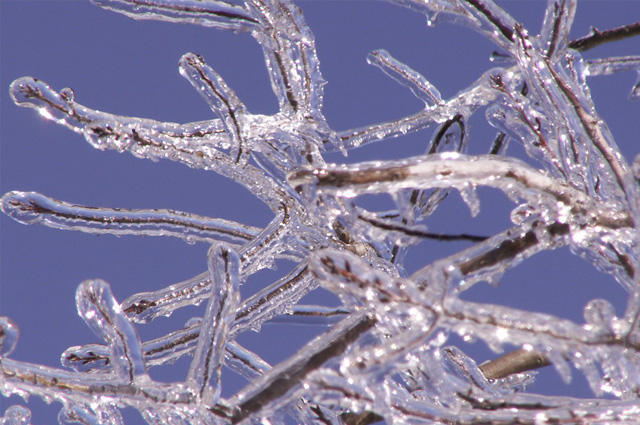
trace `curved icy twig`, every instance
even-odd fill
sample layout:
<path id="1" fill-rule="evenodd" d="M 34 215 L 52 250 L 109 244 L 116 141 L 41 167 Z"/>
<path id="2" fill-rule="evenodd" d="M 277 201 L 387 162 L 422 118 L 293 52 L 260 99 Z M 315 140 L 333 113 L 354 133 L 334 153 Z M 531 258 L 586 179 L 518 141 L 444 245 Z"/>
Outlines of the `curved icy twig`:
<path id="1" fill-rule="evenodd" d="M 76 295 L 76 301 L 79 315 L 84 319 L 86 323 L 97 336 L 106 341 L 110 351 L 110 357 L 116 377 L 124 382 L 133 383 L 142 379 L 148 378 L 140 341 L 137 333 L 113 296 L 109 285 L 105 282 L 100 280 L 84 281 L 78 288 Z"/>
<path id="2" fill-rule="evenodd" d="M 240 158 L 245 158 L 243 162 L 246 163 L 247 154 L 242 150 L 247 149 L 243 140 L 245 109 L 244 105 L 236 95 L 228 86 L 219 74 L 205 63 L 202 57 L 193 53 L 187 53 L 180 59 L 179 64 L 180 73 L 194 86 L 208 103 L 213 112 L 219 116 L 228 136 L 236 146 L 232 149 L 236 150 L 236 162 L 240 162 Z"/>
<path id="3" fill-rule="evenodd" d="M 188 242 L 200 242 L 211 243 L 222 240 L 242 244 L 258 236 L 261 229 L 222 219 L 214 219 L 178 211 L 168 210 L 135 210 L 118 208 L 88 207 L 56 200 L 35 192 L 9 192 L 0 199 L 2 212 L 22 224 L 42 224 L 46 226 L 64 230 L 73 230 L 93 234 L 131 235 L 148 236 L 169 236 L 184 239 Z"/>

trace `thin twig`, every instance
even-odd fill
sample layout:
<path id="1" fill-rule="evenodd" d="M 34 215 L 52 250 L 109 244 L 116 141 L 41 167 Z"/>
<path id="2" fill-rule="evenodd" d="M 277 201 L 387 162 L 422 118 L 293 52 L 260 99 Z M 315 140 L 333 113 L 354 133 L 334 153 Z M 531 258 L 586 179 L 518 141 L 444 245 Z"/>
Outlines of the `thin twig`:
<path id="1" fill-rule="evenodd" d="M 568 46 L 573 49 L 580 51 L 586 51 L 605 43 L 617 41 L 640 35 L 640 21 L 635 23 L 616 28 L 614 29 L 601 31 L 595 28 L 592 29 L 590 34 L 570 42 Z"/>

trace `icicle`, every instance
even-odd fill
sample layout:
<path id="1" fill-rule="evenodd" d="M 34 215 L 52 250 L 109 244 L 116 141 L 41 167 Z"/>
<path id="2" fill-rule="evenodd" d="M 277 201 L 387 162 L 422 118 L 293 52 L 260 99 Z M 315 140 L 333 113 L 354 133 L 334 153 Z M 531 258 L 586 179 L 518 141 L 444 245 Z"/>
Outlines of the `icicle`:
<path id="1" fill-rule="evenodd" d="M 465 184 L 460 190 L 460 194 L 463 200 L 469 209 L 471 216 L 475 217 L 479 214 L 480 210 L 480 201 L 478 197 L 476 192 L 475 185 L 471 184 Z"/>

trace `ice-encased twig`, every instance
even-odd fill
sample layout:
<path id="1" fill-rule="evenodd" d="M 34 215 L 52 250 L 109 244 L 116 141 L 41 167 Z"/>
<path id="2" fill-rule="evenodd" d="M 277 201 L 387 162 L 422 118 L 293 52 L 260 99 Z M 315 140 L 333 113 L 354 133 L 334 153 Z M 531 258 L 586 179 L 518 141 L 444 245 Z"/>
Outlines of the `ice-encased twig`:
<path id="1" fill-rule="evenodd" d="M 640 22 L 636 22 L 631 24 L 608 30 L 600 30 L 594 27 L 591 28 L 590 34 L 570 42 L 568 47 L 581 51 L 588 50 L 604 43 L 616 41 L 640 35 Z"/>
<path id="2" fill-rule="evenodd" d="M 241 165 L 236 162 L 236 158 L 222 151 L 230 142 L 220 121 L 205 122 L 203 128 L 199 130 L 192 123 L 183 128 L 178 124 L 164 124 L 150 120 L 106 114 L 83 106 L 77 103 L 64 91 L 57 93 L 42 81 L 29 77 L 22 77 L 11 84 L 11 94 L 16 104 L 37 109 L 44 117 L 83 135 L 92 146 L 102 150 L 128 151 L 138 157 L 155 160 L 166 159 L 180 162 L 193 168 L 211 170 L 236 181 L 244 186 L 275 212 L 282 201 L 290 199 L 290 195 L 260 169 L 250 164 Z M 260 120 L 255 120 L 249 125 L 259 125 Z"/>
<path id="3" fill-rule="evenodd" d="M 184 385 L 180 383 L 166 384 L 145 380 L 136 383 L 124 382 L 115 378 L 113 374 L 91 374 L 65 371 L 60 369 L 26 363 L 4 358 L 0 364 L 0 387 L 4 395 L 17 394 L 31 394 L 49 400 L 55 400 L 63 403 L 82 402 L 92 405 L 98 396 L 102 403 L 123 406 L 139 407 L 151 405 L 170 408 L 185 408 L 194 404 L 194 398 L 192 392 Z"/>
<path id="4" fill-rule="evenodd" d="M 261 229 L 227 220 L 210 218 L 173 210 L 155 209 L 151 210 L 95 207 L 90 207 L 64 202 L 33 192 L 9 192 L 0 199 L 2 212 L 23 224 L 42 224 L 46 226 L 64 230 L 74 230 L 92 234 L 134 235 L 145 236 L 168 236 L 181 238 L 189 242 L 200 242 L 211 243 L 222 240 L 238 244 L 251 240 L 257 236 Z"/>
<path id="5" fill-rule="evenodd" d="M 346 149 L 352 149 L 366 144 L 404 135 L 413 132 L 422 130 L 434 124 L 442 123 L 458 114 L 469 116 L 478 109 L 492 101 L 495 97 L 488 88 L 483 85 L 483 77 L 467 89 L 461 92 L 455 97 L 447 101 L 441 106 L 429 108 L 409 116 L 383 123 L 375 124 L 364 127 L 342 131 L 337 134 Z"/>
<path id="6" fill-rule="evenodd" d="M 340 307 L 332 308 L 319 306 L 297 305 L 287 309 L 285 313 L 279 312 L 288 304 L 279 302 L 282 306 L 268 302 L 273 298 L 266 296 L 260 299 L 254 296 L 244 301 L 245 308 L 238 311 L 234 325 L 233 334 L 237 334 L 258 327 L 264 318 L 257 317 L 253 320 L 249 320 L 258 314 L 253 312 L 245 314 L 248 306 L 255 303 L 268 312 L 267 317 L 274 316 L 264 323 L 281 323 L 328 326 L 336 324 L 351 312 Z M 200 319 L 166 335 L 143 343 L 142 347 L 147 367 L 158 366 L 176 361 L 180 357 L 191 354 L 198 340 L 200 329 Z M 99 371 L 106 371 L 110 369 L 109 351 L 107 346 L 98 344 L 89 344 L 82 346 L 74 346 L 67 349 L 61 356 L 61 365 L 80 372 Z M 227 344 L 227 351 L 225 361 L 231 363 L 227 365 L 245 377 L 244 368 L 254 374 L 269 368 L 267 364 L 256 355 L 232 341 Z M 244 319 L 250 326 L 238 325 L 240 319 Z M 242 369 L 234 368 L 235 364 Z M 303 296 L 299 294 L 296 298 Z"/>
<path id="7" fill-rule="evenodd" d="M 588 76 L 607 75 L 619 72 L 630 71 L 636 71 L 637 75 L 636 81 L 630 92 L 629 97 L 632 100 L 640 100 L 640 56 L 625 56 L 621 57 L 611 57 L 599 59 L 594 59 L 585 61 L 585 72 Z M 640 22 L 638 26 L 640 27 Z"/>
<path id="8" fill-rule="evenodd" d="M 545 56 L 550 62 L 555 63 L 565 54 L 568 46 L 570 31 L 574 19 L 577 6 L 577 0 L 554 0 L 548 2 L 543 22 L 543 26 L 539 36 L 540 40 L 546 51 Z"/>
<path id="9" fill-rule="evenodd" d="M 565 380 L 571 379 L 565 361 L 571 361 L 582 370 L 597 394 L 602 384 L 602 376 L 593 368 L 593 363 L 599 362 L 607 373 L 619 377 L 626 376 L 627 386 L 640 387 L 640 382 L 631 377 L 640 376 L 640 345 L 637 341 L 633 342 L 625 335 L 626 328 L 615 318 L 615 314 L 597 313 L 593 311 L 609 311 L 600 302 L 590 303 L 585 310 L 587 324 L 583 326 L 551 315 L 530 312 L 526 317 L 522 317 L 519 310 L 497 305 L 481 304 L 460 300 L 451 294 L 445 299 L 438 291 L 415 282 L 412 287 L 410 281 L 400 282 L 372 268 L 357 257 L 347 252 L 321 251 L 312 257 L 311 268 L 326 288 L 340 294 L 350 293 L 362 305 L 366 305 L 376 311 L 395 311 L 392 317 L 376 312 L 378 322 L 393 338 L 372 350 L 358 352 L 357 368 L 362 371 L 366 368 L 384 369 L 383 375 L 387 375 L 392 372 L 388 365 L 396 363 L 390 358 L 401 356 L 420 347 L 425 338 L 439 328 L 456 332 L 465 337 L 471 336 L 482 338 L 495 349 L 500 349 L 503 344 L 508 343 L 544 353 L 543 360 L 554 364 Z M 612 367 L 609 358 L 626 358 L 624 365 L 619 362 Z M 618 391 L 616 384 L 610 384 L 610 392 Z M 621 378 L 610 378 L 612 382 L 619 382 Z M 448 274 L 455 277 L 450 268 Z M 432 279 L 431 286 L 436 286 Z"/>
<path id="10" fill-rule="evenodd" d="M 160 290 L 135 294 L 124 300 L 122 304 L 123 310 L 132 320 L 138 323 L 147 323 L 157 317 L 165 315 L 170 315 L 176 309 L 189 305 L 197 305 L 203 301 L 206 297 L 208 289 L 211 283 L 207 271 L 184 281 L 169 286 Z"/>
<path id="11" fill-rule="evenodd" d="M 161 147 L 189 150 L 197 153 L 197 149 L 209 146 L 218 147 L 229 143 L 220 120 L 206 121 L 182 124 L 163 122 L 142 118 L 121 116 L 90 109 L 76 102 L 72 89 L 65 88 L 58 93 L 41 80 L 31 77 L 23 77 L 16 80 L 11 84 L 10 91 L 12 98 L 17 105 L 37 109 L 42 116 L 85 136 L 91 144 L 100 149 L 112 148 L 118 150 L 123 150 L 130 144 L 136 143 L 142 146 Z M 115 146 L 110 148 L 109 141 Z"/>
<path id="12" fill-rule="evenodd" d="M 495 43 L 508 52 L 513 36 L 513 29 L 517 21 L 491 0 L 438 0 L 434 1 L 414 0 L 387 0 L 426 14 L 430 25 L 437 23 L 442 16 L 475 30 Z"/>
<path id="13" fill-rule="evenodd" d="M 146 323 L 160 316 L 169 315 L 176 309 L 189 305 L 198 305 L 206 298 L 208 289 L 211 283 L 208 273 L 203 273 L 185 281 L 175 284 L 157 291 L 136 294 L 128 298 L 122 303 L 123 309 L 133 321 L 140 323 Z M 305 266 L 302 266 L 245 301 L 239 308 L 239 316 L 236 323 L 251 323 L 258 327 L 262 321 L 256 319 L 264 314 L 268 314 L 263 317 L 270 317 L 272 308 L 281 306 L 275 300 L 299 299 L 309 290 L 310 280 L 303 274 Z M 252 318 L 251 314 L 259 314 Z"/>
<path id="14" fill-rule="evenodd" d="M 76 301 L 79 314 L 94 333 L 99 337 L 106 341 L 109 348 L 112 366 L 117 378 L 129 383 L 133 383 L 141 379 L 148 378 L 140 340 L 135 329 L 123 312 L 120 306 L 112 295 L 109 285 L 105 282 L 100 280 L 86 281 L 79 285 L 76 295 Z"/>
<path id="15" fill-rule="evenodd" d="M 520 198 L 536 204 L 541 196 L 553 202 L 558 202 L 591 213 L 602 214 L 602 224 L 608 223 L 613 227 L 631 226 L 631 218 L 626 210 L 616 211 L 609 205 L 593 206 L 593 201 L 582 192 L 572 188 L 561 181 L 532 168 L 519 160 L 488 155 L 471 156 L 455 153 L 444 153 L 416 157 L 406 160 L 387 161 L 382 164 L 375 162 L 310 169 L 303 169 L 290 173 L 288 177 L 293 187 L 312 185 L 323 191 L 331 192 L 341 196 L 352 196 L 369 193 L 392 192 L 399 189 L 416 188 L 454 187 L 460 189 L 478 185 L 485 185 L 503 190 L 508 197 Z"/>
<path id="16" fill-rule="evenodd" d="M 244 123 L 245 106 L 215 70 L 206 64 L 201 56 L 193 53 L 187 53 L 179 61 L 180 74 L 185 77 L 206 101 L 213 112 L 221 119 L 227 135 L 233 143 L 232 150 L 236 152 L 235 157 L 237 163 L 244 157 L 243 164 L 247 161 L 248 152 L 244 152 L 248 147 L 243 139 L 246 131 Z"/>
<path id="17" fill-rule="evenodd" d="M 288 313 L 299 299 L 317 286 L 308 272 L 306 264 L 303 264 L 284 277 L 248 298 L 238 307 L 231 333 L 232 337 L 248 330 L 257 330 L 266 321 L 278 315 Z M 134 321 L 145 323 L 162 314 L 166 314 L 186 302 L 196 304 L 204 300 L 209 283 L 198 288 L 198 296 L 190 292 L 181 294 L 182 290 L 174 288 L 174 290 L 166 289 L 158 291 L 163 296 L 156 296 L 152 293 L 139 294 L 128 299 L 122 304 L 130 306 L 124 309 Z M 145 361 L 151 366 L 171 362 L 183 355 L 192 353 L 201 328 L 197 323 L 144 344 Z M 95 362 L 98 368 L 100 363 L 105 361 L 104 350 L 92 345 L 82 347 L 72 347 L 63 354 L 63 363 L 75 368 L 81 367 L 83 371 L 91 367 Z M 182 297 L 186 298 L 168 310 L 164 303 L 178 303 L 165 297 L 172 296 L 176 299 Z M 208 283 L 210 278 L 201 275 L 199 279 L 205 279 Z M 203 282 L 194 278 L 191 282 Z"/>
<path id="18" fill-rule="evenodd" d="M 209 273 L 211 282 L 210 289 L 210 297 L 201 324 L 197 342 L 185 382 L 202 402 L 211 405 L 215 404 L 220 396 L 221 386 L 220 380 L 225 348 L 230 336 L 230 332 L 235 316 L 235 311 L 239 298 L 239 282 L 240 260 L 237 254 L 229 247 L 221 244 L 214 244 L 209 251 Z"/>
<path id="19" fill-rule="evenodd" d="M 370 53 L 367 58 L 369 63 L 379 68 L 392 78 L 401 84 L 409 88 L 416 97 L 424 102 L 427 107 L 431 106 L 442 105 L 444 102 L 438 90 L 420 74 L 394 58 L 385 50 L 377 50 Z"/>
<path id="20" fill-rule="evenodd" d="M 317 287 L 317 283 L 313 281 L 311 274 L 308 271 L 306 262 L 301 264 L 285 276 L 273 283 L 265 287 L 253 295 L 242 302 L 238 309 L 232 333 L 235 334 L 248 330 L 252 330 L 257 331 L 264 322 L 275 316 L 288 313 L 296 302 L 309 292 Z"/>
<path id="21" fill-rule="evenodd" d="M 232 423 L 239 423 L 253 415 L 267 415 L 276 408 L 290 401 L 296 392 L 295 390 L 301 388 L 305 377 L 331 359 L 343 353 L 356 340 L 375 325 L 375 320 L 363 312 L 358 312 L 345 319 L 326 333 L 321 335 L 303 347 L 300 351 L 281 363 L 275 366 L 229 400 L 234 406 L 231 418 Z"/>
<path id="22" fill-rule="evenodd" d="M 455 187 L 462 190 L 472 189 L 477 185 L 486 185 L 500 189 L 513 199 L 525 199 L 535 215 L 539 211 L 545 211 L 544 220 L 536 224 L 538 231 L 530 233 L 524 232 L 513 241 L 513 232 L 505 238 L 492 238 L 482 246 L 489 250 L 475 258 L 481 261 L 469 263 L 468 271 L 499 264 L 504 260 L 522 258 L 520 254 L 526 251 L 533 253 L 545 248 L 537 244 L 547 238 L 542 232 L 547 231 L 553 241 L 552 246 L 571 232 L 575 232 L 571 247 L 594 257 L 598 267 L 614 274 L 622 285 L 633 291 L 637 257 L 633 250 L 637 235 L 632 229 L 632 219 L 628 210 L 611 202 L 605 203 L 589 197 L 584 193 L 517 160 L 492 156 L 469 156 L 445 153 L 413 158 L 409 160 L 388 161 L 383 164 L 365 163 L 346 166 L 329 166 L 313 170 L 303 169 L 290 173 L 289 180 L 294 187 L 312 186 L 322 193 L 332 193 L 342 196 L 353 196 L 368 193 L 394 192 L 400 189 L 419 188 Z M 606 246 L 599 246 L 597 237 L 604 234 L 616 235 Z"/>
<path id="23" fill-rule="evenodd" d="M 259 329 L 261 324 L 277 315 L 288 313 L 300 298 L 316 287 L 307 271 L 307 267 L 304 264 L 283 278 L 245 300 L 238 309 L 231 332 L 232 337 L 243 331 Z M 201 302 L 206 296 L 206 292 L 210 285 L 210 277 L 204 274 L 186 282 L 196 285 L 197 291 L 190 291 L 186 288 L 179 289 L 175 286 L 159 291 L 160 295 L 155 296 L 151 293 L 139 294 L 130 298 L 123 303 L 125 312 L 138 322 L 146 322 L 159 315 L 167 314 L 185 303 L 189 305 Z M 153 366 L 167 363 L 192 352 L 197 341 L 200 331 L 199 323 L 171 333 L 166 336 L 144 343 L 142 347 L 147 365 Z M 104 346 L 91 344 L 83 347 L 70 347 L 62 356 L 62 363 L 68 367 L 83 371 L 101 369 L 109 365 L 109 354 Z M 179 303 L 167 311 L 166 302 Z"/>
<path id="24" fill-rule="evenodd" d="M 324 117 L 321 113 L 322 103 L 322 88 L 325 83 L 320 71 L 313 34 L 305 23 L 302 13 L 298 7 L 288 0 L 247 0 L 247 6 L 260 23 L 261 31 L 256 31 L 252 34 L 262 46 L 271 81 L 272 88 L 277 97 L 280 107 L 280 111 L 287 114 L 297 114 L 305 119 L 313 119 L 319 122 L 324 122 Z"/>
<path id="25" fill-rule="evenodd" d="M 197 0 L 182 0 L 178 3 L 170 0 L 91 0 L 96 5 L 112 11 L 118 12 L 135 19 L 149 19 L 180 23 L 196 24 L 208 27 L 238 31 L 250 31 L 256 29 L 257 21 L 243 5 L 221 0 L 209 0 L 205 2 Z"/>
<path id="26" fill-rule="evenodd" d="M 557 129 L 564 129 L 563 133 L 557 134 L 557 140 L 565 142 L 559 144 L 560 154 L 568 167 L 567 171 L 573 185 L 583 184 L 585 192 L 605 200 L 618 198 L 621 189 L 628 204 L 636 206 L 638 202 L 637 184 L 630 181 L 631 172 L 619 151 L 607 127 L 597 115 L 593 105 L 577 86 L 558 69 L 540 54 L 521 27 L 517 27 L 516 33 L 518 62 L 530 89 L 547 108 L 557 112 L 548 115 L 549 119 L 557 120 Z M 608 168 L 610 172 L 604 172 Z"/>
<path id="27" fill-rule="evenodd" d="M 182 356 L 192 354 L 198 341 L 200 330 L 200 321 L 198 324 L 173 332 L 167 335 L 144 343 L 142 347 L 147 367 L 159 366 L 172 363 Z M 108 347 L 100 344 L 86 344 L 88 345 L 70 347 L 61 355 L 61 362 L 63 366 L 78 372 L 105 373 L 111 371 L 111 361 Z M 250 379 L 268 370 L 270 366 L 256 354 L 241 346 L 236 341 L 231 341 L 226 344 L 225 359 L 225 365 L 240 375 Z"/>

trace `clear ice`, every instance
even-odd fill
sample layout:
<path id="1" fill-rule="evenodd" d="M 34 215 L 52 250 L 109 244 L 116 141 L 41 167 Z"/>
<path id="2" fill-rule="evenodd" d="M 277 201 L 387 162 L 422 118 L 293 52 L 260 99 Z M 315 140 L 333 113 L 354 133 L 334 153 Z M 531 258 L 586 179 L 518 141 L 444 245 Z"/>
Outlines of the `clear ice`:
<path id="1" fill-rule="evenodd" d="M 627 424 L 640 422 L 640 200 L 638 160 L 631 166 L 621 154 L 590 96 L 588 77 L 640 70 L 640 55 L 584 60 L 580 52 L 607 32 L 595 32 L 572 43 L 569 36 L 577 6 L 577 0 L 549 0 L 540 34 L 532 34 L 492 0 L 388 0 L 427 16 L 427 23 L 466 25 L 495 44 L 501 67 L 490 70 L 448 100 L 425 77 L 384 50 L 371 51 L 367 60 L 424 102 L 424 109 L 395 120 L 342 131 L 332 130 L 322 114 L 323 80 L 312 34 L 299 8 L 290 0 L 92 0 L 96 5 L 136 19 L 154 19 L 249 33 L 262 48 L 279 111 L 271 116 L 252 114 L 224 79 L 200 56 L 189 52 L 180 59 L 179 72 L 203 97 L 216 118 L 183 124 L 112 115 L 76 103 L 72 89 L 55 90 L 42 80 L 23 76 L 9 88 L 15 104 L 36 109 L 40 115 L 81 135 L 96 149 L 124 152 L 152 160 L 168 159 L 234 179 L 267 205 L 274 216 L 264 228 L 172 210 L 134 210 L 76 205 L 33 192 L 12 191 L 1 197 L 1 210 L 16 221 L 93 234 L 179 237 L 190 243 L 209 243 L 208 271 L 167 287 L 115 300 L 109 283 L 99 280 L 82 281 L 75 295 L 78 312 L 99 341 L 69 348 L 61 356 L 62 368 L 30 364 L 10 357 L 18 341 L 18 326 L 8 318 L 0 317 L 0 389 L 3 395 L 34 396 L 61 403 L 59 423 L 124 424 L 120 409 L 133 407 L 151 425 L 270 423 L 361 425 L 383 421 L 390 424 Z M 584 306 L 584 323 L 501 305 L 467 301 L 460 295 L 479 281 L 496 282 L 503 273 L 540 252 L 566 247 L 612 277 L 629 292 L 627 310 L 619 316 L 608 300 L 592 300 Z M 481 209 L 475 190 L 479 187 L 496 188 L 513 201 L 512 226 L 490 236 L 445 235 L 426 228 L 425 221 L 454 190 L 459 192 L 475 217 Z M 279 364 L 271 365 L 236 341 L 241 332 L 258 331 L 267 322 L 323 323 L 328 329 Z M 326 163 L 323 153 L 350 149 L 432 127 L 436 129 L 423 156 L 345 165 Z M 574 368 L 584 374 L 594 394 L 593 398 L 548 397 L 529 391 L 536 375 L 530 369 L 549 364 L 568 382 Z M 423 238 L 467 240 L 471 246 L 408 274 L 403 265 L 404 255 Z M 152 340 L 142 341 L 136 327 L 187 306 L 205 304 L 202 317 L 192 318 L 181 328 Z M 477 156 L 465 153 L 470 141 L 467 122 L 480 109 L 498 133 L 489 153 Z M 490 364 L 479 364 L 459 347 L 446 345 L 452 335 L 482 340 L 495 352 L 512 345 L 520 348 Z M 249 277 L 283 259 L 297 264 L 286 274 L 242 299 L 239 288 Z M 147 370 L 192 356 L 184 381 L 170 384 L 153 381 Z M 363 194 L 391 194 L 395 209 L 369 212 L 355 202 Z M 229 398 L 221 397 L 223 366 L 246 378 L 248 385 Z M 321 286 L 341 300 L 339 307 L 304 305 L 301 299 Z M 8 406 L 1 419 L 4 425 L 30 425 L 31 414 L 24 406 Z M 528 163 L 505 155 L 509 142 L 521 144 L 532 160 Z M 639 82 L 629 97 L 640 98 Z"/>

